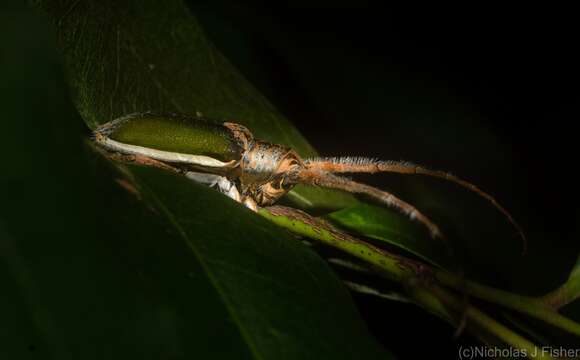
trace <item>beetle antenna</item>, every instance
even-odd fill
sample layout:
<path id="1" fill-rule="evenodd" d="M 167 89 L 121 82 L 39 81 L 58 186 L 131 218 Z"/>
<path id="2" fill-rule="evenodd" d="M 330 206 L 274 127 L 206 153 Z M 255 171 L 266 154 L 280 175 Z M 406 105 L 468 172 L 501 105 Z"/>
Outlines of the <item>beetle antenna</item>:
<path id="1" fill-rule="evenodd" d="M 419 174 L 443 179 L 457 184 L 472 191 L 491 202 L 492 205 L 504 215 L 515 228 L 522 239 L 525 253 L 527 246 L 527 240 L 522 228 L 505 208 L 496 201 L 494 197 L 483 191 L 473 184 L 447 172 L 438 170 L 432 170 L 427 168 L 410 162 L 402 161 L 383 161 L 369 158 L 359 157 L 333 157 L 329 158 L 313 158 L 305 160 L 306 169 L 322 171 L 333 173 L 365 173 L 388 172 L 404 174 Z"/>
<path id="2" fill-rule="evenodd" d="M 395 209 L 408 216 L 411 220 L 415 220 L 424 225 L 429 231 L 433 238 L 443 238 L 443 236 L 437 225 L 436 225 L 429 219 L 413 206 L 387 192 L 368 185 L 356 182 L 352 180 L 323 171 L 305 169 L 297 174 L 298 181 L 305 184 L 316 185 L 328 188 L 337 189 L 353 193 L 357 193 L 367 195 Z"/>

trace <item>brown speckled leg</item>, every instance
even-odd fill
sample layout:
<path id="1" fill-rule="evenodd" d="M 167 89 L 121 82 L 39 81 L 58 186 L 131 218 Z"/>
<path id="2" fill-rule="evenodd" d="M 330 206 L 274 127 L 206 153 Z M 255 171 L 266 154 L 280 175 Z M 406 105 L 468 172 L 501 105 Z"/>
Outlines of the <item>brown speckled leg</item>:
<path id="1" fill-rule="evenodd" d="M 130 155 L 126 154 L 106 152 L 104 155 L 111 160 L 120 162 L 140 165 L 145 166 L 153 167 L 168 171 L 179 174 L 183 174 L 183 171 L 175 167 L 169 165 L 165 163 L 145 156 L 139 155 Z"/>

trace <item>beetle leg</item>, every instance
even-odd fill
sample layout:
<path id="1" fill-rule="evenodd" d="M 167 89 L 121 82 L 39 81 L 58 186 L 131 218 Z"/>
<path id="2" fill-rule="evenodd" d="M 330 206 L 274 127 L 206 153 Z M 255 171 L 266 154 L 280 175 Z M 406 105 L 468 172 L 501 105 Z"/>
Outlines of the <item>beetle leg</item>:
<path id="1" fill-rule="evenodd" d="M 189 171 L 184 174 L 188 179 L 192 180 L 200 184 L 208 186 L 216 189 L 221 193 L 227 196 L 237 202 L 242 203 L 241 196 L 235 184 L 223 176 L 198 172 Z"/>
<path id="2" fill-rule="evenodd" d="M 429 231 L 434 239 L 443 237 L 437 225 L 424 215 L 417 209 L 411 205 L 389 193 L 383 190 L 342 177 L 334 175 L 324 171 L 311 171 L 303 171 L 300 175 L 300 179 L 302 183 L 310 184 L 330 188 L 367 195 L 399 211 L 408 216 L 411 220 L 415 220 L 424 225 Z"/>
<path id="3" fill-rule="evenodd" d="M 218 191 L 239 203 L 241 203 L 254 212 L 258 212 L 258 206 L 255 200 L 248 196 L 242 198 L 235 184 L 223 176 L 189 171 L 184 175 L 188 178 L 196 182 L 213 188 L 215 187 Z"/>
<path id="4" fill-rule="evenodd" d="M 256 202 L 253 198 L 249 197 L 245 197 L 243 201 L 243 204 L 251 210 L 255 212 L 258 212 L 258 206 Z"/>
<path id="5" fill-rule="evenodd" d="M 238 202 L 241 202 L 241 196 L 235 184 L 230 181 L 225 177 L 221 177 L 218 182 L 217 184 L 217 188 L 218 188 L 220 192 L 224 193 L 225 195 Z"/>
<path id="6" fill-rule="evenodd" d="M 112 160 L 124 163 L 153 167 L 172 172 L 180 174 L 183 173 L 179 169 L 171 166 L 165 163 L 151 158 L 146 156 L 134 154 L 125 154 L 114 152 L 109 152 L 105 152 L 105 156 Z"/>

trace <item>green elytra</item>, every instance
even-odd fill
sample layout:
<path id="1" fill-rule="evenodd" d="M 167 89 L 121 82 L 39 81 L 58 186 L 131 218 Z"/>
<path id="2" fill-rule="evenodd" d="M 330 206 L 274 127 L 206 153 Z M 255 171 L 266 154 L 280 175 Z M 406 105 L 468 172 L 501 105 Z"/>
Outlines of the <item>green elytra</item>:
<path id="1" fill-rule="evenodd" d="M 177 115 L 161 115 L 153 113 L 141 113 L 127 116 L 117 120 L 112 129 L 109 136 L 111 139 L 122 143 L 129 144 L 171 152 L 195 155 L 204 155 L 225 162 L 241 159 L 242 149 L 234 139 L 231 132 L 221 124 L 215 124 L 205 119 L 198 117 L 194 118 Z"/>

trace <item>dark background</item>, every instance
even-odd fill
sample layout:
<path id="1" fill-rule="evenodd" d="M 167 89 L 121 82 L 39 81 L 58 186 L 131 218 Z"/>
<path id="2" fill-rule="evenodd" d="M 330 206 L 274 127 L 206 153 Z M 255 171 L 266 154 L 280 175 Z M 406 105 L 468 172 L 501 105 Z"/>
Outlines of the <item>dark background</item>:
<path id="1" fill-rule="evenodd" d="M 475 8 L 414 8 L 376 7 L 358 2 L 349 5 L 328 7 L 319 2 L 283 7 L 248 1 L 243 5 L 225 1 L 209 3 L 189 1 L 190 5 L 219 49 L 296 125 L 322 155 L 361 155 L 385 159 L 405 159 L 452 171 L 472 181 L 496 196 L 514 215 L 529 236 L 530 248 L 524 259 L 513 260 L 513 253 L 497 263 L 482 261 L 478 257 L 503 257 L 462 243 L 465 267 L 477 263 L 488 272 L 481 278 L 530 294 L 540 294 L 557 285 L 549 272 L 563 279 L 578 254 L 576 149 L 575 145 L 579 103 L 580 57 L 575 50 L 579 26 L 566 9 L 489 7 Z M 430 339 L 445 356 L 455 357 L 458 344 L 471 343 L 472 339 L 463 336 L 456 343 L 450 327 L 411 307 L 354 295 L 373 333 L 401 358 L 433 356 L 434 347 L 409 345 L 409 339 Z M 514 241 L 507 227 L 484 221 L 474 222 L 466 213 L 491 215 L 471 200 L 465 200 L 461 221 L 466 223 L 472 238 L 494 236 L 499 243 Z M 383 175 L 379 178 L 362 176 L 365 181 L 397 191 L 404 199 L 414 199 L 413 188 L 400 183 L 412 181 Z M 497 226 L 502 231 L 490 235 L 488 229 Z M 456 199 L 465 195 L 456 192 L 446 196 Z M 428 187 L 436 191 L 437 184 L 429 183 Z M 494 267 L 504 269 L 494 274 Z"/>
<path id="2" fill-rule="evenodd" d="M 297 125 L 320 152 L 326 155 L 359 154 L 384 158 L 418 160 L 462 174 L 508 202 L 509 208 L 522 207 L 523 223 L 533 216 L 555 224 L 573 224 L 576 215 L 571 197 L 574 193 L 575 126 L 578 116 L 580 70 L 577 65 L 580 58 L 575 46 L 578 33 L 578 25 L 565 9 L 487 7 L 474 9 L 442 8 L 401 9 L 357 4 L 329 7 L 311 1 L 308 6 L 274 7 L 251 1 L 241 5 L 223 1 L 211 4 L 190 1 L 210 36 L 221 50 Z M 478 138 L 484 137 L 502 149 L 478 148 Z M 563 230 L 571 226 L 556 226 Z"/>
<path id="3" fill-rule="evenodd" d="M 362 155 L 386 159 L 407 159 L 460 174 L 495 195 L 515 216 L 529 235 L 530 247 L 527 257 L 513 261 L 513 251 L 504 259 L 497 253 L 497 263 L 479 259 L 476 244 L 456 244 L 465 247 L 462 261 L 487 270 L 487 280 L 525 293 L 541 294 L 561 282 L 578 254 L 576 143 L 580 74 L 576 52 L 578 28 L 569 9 L 523 8 L 420 8 L 408 9 L 377 7 L 358 2 L 342 6 L 311 2 L 306 5 L 282 8 L 251 1 L 246 3 L 188 1 L 218 48 L 296 125 L 322 155 Z M 32 128 L 27 138 L 5 129 L 3 144 L 21 157 L 10 156 L 15 171 L 0 174 L 9 181 L 14 199 L 30 191 L 36 172 L 31 167 L 38 155 L 25 153 L 26 141 L 45 142 L 56 153 L 67 153 L 58 146 L 61 136 L 84 136 L 83 123 L 59 131 L 59 119 L 50 118 L 67 106 L 64 82 L 52 51 L 47 58 L 34 58 L 37 48 L 51 49 L 50 35 L 40 41 L 28 35 L 27 28 L 36 24 L 22 24 L 18 34 L 9 38 L 21 52 L 9 55 L 0 50 L 1 61 L 7 58 L 4 77 L 19 87 L 3 89 L 10 119 L 35 108 L 47 109 L 47 122 Z M 434 347 L 407 344 L 409 339 L 437 342 L 436 354 L 455 358 L 457 343 L 452 337 L 454 329 L 415 307 L 354 295 L 374 335 L 402 359 L 434 355 Z M 465 206 L 458 208 L 464 229 L 457 230 L 443 217 L 439 219 L 460 242 L 468 234 L 484 238 L 491 234 L 505 234 L 492 241 L 518 244 L 509 227 L 482 202 L 453 191 L 452 198 Z M 438 183 L 387 175 L 361 178 L 378 186 L 389 188 L 405 199 L 420 204 L 418 188 L 437 193 L 436 200 L 449 199 L 449 188 L 440 189 Z M 54 165 L 43 164 L 44 178 L 70 167 L 53 157 Z M 63 92 L 47 94 L 44 88 L 34 86 L 34 80 L 53 84 Z M 68 184 L 61 184 L 62 193 L 82 184 L 73 177 Z M 27 71 L 26 78 L 16 80 L 18 63 Z M 479 222 L 472 219 L 479 213 L 487 214 Z M 462 337 L 458 343 L 471 343 L 473 339 Z M 65 112 L 73 122 L 76 115 Z M 84 159 L 77 157 L 78 167 Z"/>

